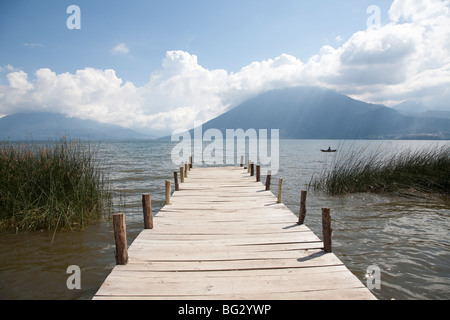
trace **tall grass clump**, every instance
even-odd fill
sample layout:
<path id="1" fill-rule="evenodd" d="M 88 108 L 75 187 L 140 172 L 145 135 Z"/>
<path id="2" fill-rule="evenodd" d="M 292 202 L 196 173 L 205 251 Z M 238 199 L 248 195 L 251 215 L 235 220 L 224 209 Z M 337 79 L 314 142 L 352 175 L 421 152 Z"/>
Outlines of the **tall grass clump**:
<path id="1" fill-rule="evenodd" d="M 0 143 L 0 231 L 15 230 L 27 230 L 31 231 L 41 229 L 56 230 L 64 228 L 80 228 L 92 221 L 98 221 L 104 211 L 111 207 L 111 198 L 106 174 L 100 167 L 94 153 L 89 146 L 75 140 L 68 141 L 64 136 L 63 138 L 45 142 L 24 142 L 20 143 L 8 142 Z"/>
<path id="2" fill-rule="evenodd" d="M 432 193 L 442 193 L 446 195 L 450 194 L 450 145 L 439 147 L 427 148 L 419 150 L 403 150 L 387 156 L 383 154 L 382 149 L 367 153 L 362 150 L 353 151 L 337 160 L 332 169 L 326 172 L 321 176 L 313 180 L 311 184 L 314 189 L 324 191 L 329 194 L 334 195 L 363 192 L 382 193 L 409 193 L 413 192 Z"/>

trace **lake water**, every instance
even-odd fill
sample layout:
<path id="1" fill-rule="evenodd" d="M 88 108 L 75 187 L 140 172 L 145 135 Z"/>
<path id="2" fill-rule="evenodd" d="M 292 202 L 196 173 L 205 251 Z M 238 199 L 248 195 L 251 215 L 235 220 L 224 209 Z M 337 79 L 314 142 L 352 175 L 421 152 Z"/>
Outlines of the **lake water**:
<path id="1" fill-rule="evenodd" d="M 321 207 L 331 207 L 333 231 L 333 251 L 362 282 L 366 285 L 366 271 L 369 266 L 379 266 L 381 273 L 381 288 L 371 290 L 378 299 L 450 299 L 450 200 L 442 196 L 403 197 L 390 195 L 356 194 L 341 196 L 328 196 L 310 190 L 308 194 L 306 223 L 321 239 Z M 9 234 L 0 236 L 0 299 L 91 299 L 114 266 L 114 241 L 111 220 L 105 219 L 98 223 L 81 230 L 51 232 L 41 231 L 30 233 Z M 157 213 L 164 204 L 164 180 L 173 179 L 173 171 L 179 167 L 171 162 L 171 152 L 176 143 L 165 141 L 131 141 L 127 142 L 103 142 L 95 145 L 102 163 L 108 170 L 114 193 L 115 212 L 126 212 L 128 245 L 143 229 L 141 194 L 151 192 L 153 213 Z M 280 140 L 280 169 L 272 179 L 283 178 L 283 202 L 295 213 L 299 211 L 300 191 L 306 188 L 312 177 L 320 174 L 344 154 L 355 148 L 362 146 L 369 150 L 381 150 L 386 154 L 404 148 L 418 149 L 432 145 L 448 145 L 449 141 L 394 141 Z M 81 270 L 81 290 L 68 290 L 66 281 L 70 275 L 65 272 L 70 265 L 78 265 Z M 330 147 L 339 149 L 337 153 L 323 153 L 319 150 Z"/>

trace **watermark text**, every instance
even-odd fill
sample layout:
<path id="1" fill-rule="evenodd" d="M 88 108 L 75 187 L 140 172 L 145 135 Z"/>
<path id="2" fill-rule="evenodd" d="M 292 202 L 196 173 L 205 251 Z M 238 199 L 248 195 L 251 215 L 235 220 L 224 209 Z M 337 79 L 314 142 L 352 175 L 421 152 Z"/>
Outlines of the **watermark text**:
<path id="1" fill-rule="evenodd" d="M 75 289 L 80 290 L 81 288 L 81 271 L 79 266 L 75 265 L 72 265 L 67 268 L 66 272 L 67 274 L 71 274 L 68 278 L 66 282 L 67 287 L 70 291 Z"/>
<path id="2" fill-rule="evenodd" d="M 67 18 L 66 23 L 67 28 L 70 30 L 77 29 L 81 29 L 81 10 L 79 6 L 75 5 L 69 5 L 71 6 L 67 7 L 66 13 L 71 15 Z"/>
<path id="3" fill-rule="evenodd" d="M 269 169 L 274 176 L 278 172 L 279 166 L 279 129 L 270 129 L 270 139 L 267 129 L 248 129 L 245 131 L 242 129 L 226 129 L 224 134 L 222 130 L 214 129 L 209 129 L 204 132 L 201 123 L 194 123 L 193 138 L 191 134 L 188 130 L 177 130 L 172 133 L 171 140 L 180 142 L 172 149 L 171 156 L 172 162 L 176 165 L 181 165 L 188 161 L 192 155 L 196 163 L 208 165 L 239 165 L 241 162 L 241 157 L 244 156 L 244 165 L 250 161 L 261 165 L 261 174 L 266 174 Z M 203 143 L 208 143 L 205 147 Z"/>

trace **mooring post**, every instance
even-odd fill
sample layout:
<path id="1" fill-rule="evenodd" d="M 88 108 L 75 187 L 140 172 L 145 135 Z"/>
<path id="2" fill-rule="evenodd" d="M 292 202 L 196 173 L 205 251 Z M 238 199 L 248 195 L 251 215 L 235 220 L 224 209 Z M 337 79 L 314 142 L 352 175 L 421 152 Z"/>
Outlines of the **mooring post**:
<path id="1" fill-rule="evenodd" d="M 277 203 L 282 203 L 282 187 L 283 179 L 281 178 L 279 178 L 278 185 L 278 192 Z"/>
<path id="2" fill-rule="evenodd" d="M 193 167 L 193 158 L 191 155 L 190 158 L 189 169 L 192 169 Z"/>
<path id="3" fill-rule="evenodd" d="M 242 155 L 241 154 L 240 167 L 244 167 L 244 156 Z"/>
<path id="4" fill-rule="evenodd" d="M 271 170 L 268 170 L 268 174 L 267 172 L 265 187 L 266 187 L 265 189 L 266 191 L 270 190 L 271 178 Z"/>
<path id="5" fill-rule="evenodd" d="M 332 249 L 331 232 L 332 234 L 331 221 L 330 208 L 322 208 L 322 224 L 323 236 L 324 252 L 327 253 L 332 253 Z"/>
<path id="6" fill-rule="evenodd" d="M 127 240 L 126 236 L 125 213 L 119 213 L 117 214 L 113 214 L 113 223 L 115 242 L 116 248 L 115 252 L 116 262 L 117 265 L 126 265 L 128 261 Z"/>
<path id="7" fill-rule="evenodd" d="M 261 173 L 260 169 L 260 165 L 257 165 L 256 168 L 256 182 L 260 182 L 261 178 L 260 180 L 260 171 Z"/>
<path id="8" fill-rule="evenodd" d="M 143 215 L 144 219 L 144 229 L 153 229 L 153 221 L 152 212 L 151 199 L 151 195 L 149 194 L 142 194 Z"/>
<path id="9" fill-rule="evenodd" d="M 170 201 L 171 182 L 170 180 L 166 180 L 165 183 L 165 193 L 166 205 L 170 205 L 171 204 Z"/>
<path id="10" fill-rule="evenodd" d="M 178 172 L 176 171 L 174 171 L 174 181 L 175 191 L 179 191 L 179 185 L 178 176 Z"/>
<path id="11" fill-rule="evenodd" d="M 254 170 L 256 169 L 254 169 L 255 165 L 252 161 L 251 163 L 250 174 L 250 176 L 254 176 L 255 174 Z"/>
<path id="12" fill-rule="evenodd" d="M 184 183 L 185 182 L 185 178 L 184 169 L 185 169 L 184 167 L 180 167 L 180 175 L 181 183 Z"/>
<path id="13" fill-rule="evenodd" d="M 188 176 L 188 172 L 189 166 L 188 168 L 188 164 L 186 161 L 185 165 L 184 172 L 186 179 Z"/>
<path id="14" fill-rule="evenodd" d="M 252 161 L 248 160 L 248 167 L 247 168 L 249 174 L 250 172 L 250 170 L 251 162 Z"/>
<path id="15" fill-rule="evenodd" d="M 304 222 L 306 214 L 306 200 L 307 192 L 306 190 L 302 190 L 301 193 L 300 205 L 300 209 L 299 216 L 298 225 L 300 225 L 304 224 Z"/>

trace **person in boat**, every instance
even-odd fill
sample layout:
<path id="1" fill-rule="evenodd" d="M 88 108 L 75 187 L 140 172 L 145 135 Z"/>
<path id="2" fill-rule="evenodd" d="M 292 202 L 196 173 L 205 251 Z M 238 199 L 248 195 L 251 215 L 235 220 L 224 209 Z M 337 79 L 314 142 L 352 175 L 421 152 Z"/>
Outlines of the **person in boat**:
<path id="1" fill-rule="evenodd" d="M 327 151 L 331 151 L 331 147 L 329 147 Z"/>

